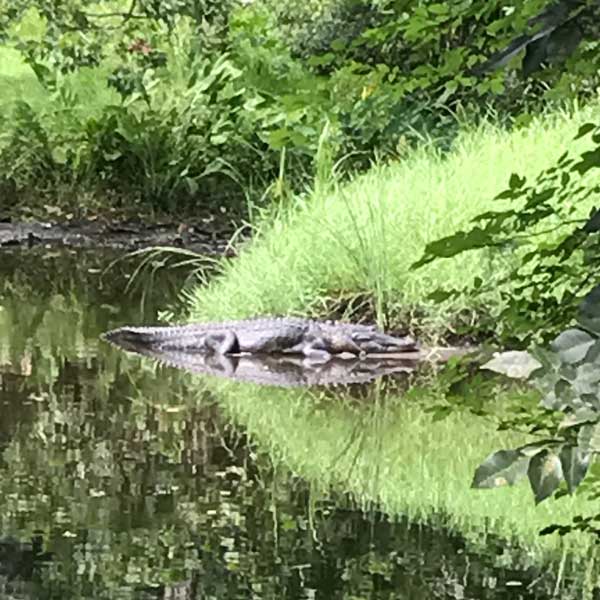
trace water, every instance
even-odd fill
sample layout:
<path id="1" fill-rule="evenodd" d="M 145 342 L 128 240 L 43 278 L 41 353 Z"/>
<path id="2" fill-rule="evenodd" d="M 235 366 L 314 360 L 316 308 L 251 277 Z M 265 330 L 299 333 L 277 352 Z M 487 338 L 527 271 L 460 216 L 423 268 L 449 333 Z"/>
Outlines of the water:
<path id="1" fill-rule="evenodd" d="M 549 598 L 555 590 L 569 598 L 566 578 L 556 583 L 556 568 L 543 568 L 523 552 L 488 534 L 480 546 L 445 527 L 419 524 L 399 510 L 409 493 L 407 482 L 390 491 L 386 486 L 398 473 L 397 452 L 387 432 L 388 422 L 397 418 L 398 406 L 387 400 L 384 383 L 351 391 L 278 390 L 197 377 L 126 354 L 99 341 L 99 333 L 124 323 L 154 322 L 158 310 L 174 302 L 183 276 L 172 272 L 160 274 L 151 286 L 124 293 L 133 264 L 120 263 L 106 274 L 101 273 L 113 256 L 88 254 L 1 254 L 0 276 L 0 598 L 167 598 L 171 599 L 254 598 L 382 599 L 475 598 Z M 413 489 L 428 502 L 428 489 Z"/>

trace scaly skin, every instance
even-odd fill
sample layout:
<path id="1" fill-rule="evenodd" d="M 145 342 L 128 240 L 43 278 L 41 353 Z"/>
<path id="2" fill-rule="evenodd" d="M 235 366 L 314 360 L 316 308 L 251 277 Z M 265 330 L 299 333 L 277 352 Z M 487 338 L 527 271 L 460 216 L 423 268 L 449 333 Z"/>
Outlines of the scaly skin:
<path id="1" fill-rule="evenodd" d="M 348 354 L 362 356 L 372 353 L 406 352 L 418 349 L 416 342 L 409 337 L 394 337 L 379 331 L 373 326 L 346 324 L 291 317 L 275 317 L 211 323 L 200 323 L 169 327 L 124 327 L 104 334 L 105 339 L 123 347 L 135 349 L 141 346 L 157 350 L 176 350 L 190 352 L 228 354 L 248 353 L 255 354 L 297 354 L 325 360 L 332 355 Z"/>

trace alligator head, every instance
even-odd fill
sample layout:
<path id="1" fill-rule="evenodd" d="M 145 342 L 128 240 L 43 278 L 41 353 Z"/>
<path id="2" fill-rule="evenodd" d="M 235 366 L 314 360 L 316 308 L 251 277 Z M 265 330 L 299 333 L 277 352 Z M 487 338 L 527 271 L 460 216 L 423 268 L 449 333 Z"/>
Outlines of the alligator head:
<path id="1" fill-rule="evenodd" d="M 419 348 L 418 344 L 411 336 L 405 336 L 397 337 L 375 330 L 371 331 L 358 331 L 351 333 L 350 337 L 355 344 L 360 348 L 361 352 L 370 353 L 397 353 L 417 351 Z"/>

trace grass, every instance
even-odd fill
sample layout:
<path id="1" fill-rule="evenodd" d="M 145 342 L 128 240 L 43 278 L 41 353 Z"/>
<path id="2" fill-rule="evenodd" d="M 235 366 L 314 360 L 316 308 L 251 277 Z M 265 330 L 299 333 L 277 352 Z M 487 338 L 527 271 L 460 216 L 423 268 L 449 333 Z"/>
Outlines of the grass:
<path id="1" fill-rule="evenodd" d="M 0 63 L 2 67 L 0 71 L 0 107 L 4 107 L 16 100 L 23 98 L 36 99 L 42 102 L 44 97 L 44 90 L 37 80 L 32 70 L 26 65 L 18 51 L 7 48 L 0 48 Z"/>
<path id="2" fill-rule="evenodd" d="M 532 562 L 557 564 L 565 550 L 572 558 L 571 568 L 583 569 L 593 552 L 594 542 L 591 536 L 575 534 L 562 538 L 556 535 L 539 537 L 539 530 L 552 523 L 570 523 L 574 515 L 594 513 L 594 504 L 579 496 L 550 500 L 536 506 L 526 480 L 515 486 L 490 490 L 473 490 L 470 486 L 475 468 L 493 451 L 514 447 L 528 440 L 523 434 L 496 431 L 494 422 L 457 411 L 442 420 L 434 421 L 424 408 L 436 398 L 435 388 L 413 389 L 408 396 L 383 398 L 374 387 L 371 397 L 357 404 L 342 398 L 323 397 L 305 390 L 284 390 L 209 380 L 208 388 L 214 391 L 224 409 L 274 460 L 308 481 L 315 490 L 337 489 L 349 493 L 366 507 L 376 505 L 392 517 L 406 515 L 412 520 L 446 526 L 459 532 L 470 542 L 473 550 L 484 552 L 489 536 L 498 536 L 513 559 L 524 550 Z"/>
<path id="3" fill-rule="evenodd" d="M 21 54 L 16 50 L 0 46 L 0 107 L 7 109 L 14 101 L 23 100 L 28 102 L 36 112 L 42 113 L 54 110 L 56 105 L 49 92 L 40 84 L 31 68 L 25 63 Z M 104 66 L 96 68 L 82 68 L 76 73 L 65 76 L 64 80 L 71 93 L 76 94 L 76 105 L 82 116 L 99 113 L 105 106 L 118 102 L 119 97 L 116 91 L 108 89 L 106 80 L 109 68 Z"/>
<path id="4" fill-rule="evenodd" d="M 567 149 L 575 151 L 582 146 L 571 141 L 580 124 L 598 116 L 598 106 L 536 118 L 528 128 L 509 132 L 488 124 L 461 134 L 449 155 L 443 156 L 427 144 L 403 160 L 388 166 L 378 166 L 346 185 L 318 186 L 312 195 L 298 198 L 292 208 L 282 208 L 275 219 L 259 227 L 254 243 L 242 250 L 238 260 L 222 265 L 222 274 L 205 286 L 199 286 L 187 299 L 191 319 L 235 318 L 259 314 L 323 313 L 341 297 L 366 296 L 379 317 L 389 315 L 394 326 L 406 321 L 432 335 L 447 327 L 451 317 L 463 311 L 484 310 L 494 298 L 469 299 L 468 303 L 437 306 L 426 300 L 428 294 L 438 286 L 461 286 L 477 275 L 488 280 L 504 268 L 510 256 L 494 257 L 486 250 L 435 263 L 413 273 L 409 266 L 420 257 L 426 243 L 465 227 L 473 216 L 500 205 L 491 199 L 505 188 L 512 172 L 532 177 L 550 165 Z"/>

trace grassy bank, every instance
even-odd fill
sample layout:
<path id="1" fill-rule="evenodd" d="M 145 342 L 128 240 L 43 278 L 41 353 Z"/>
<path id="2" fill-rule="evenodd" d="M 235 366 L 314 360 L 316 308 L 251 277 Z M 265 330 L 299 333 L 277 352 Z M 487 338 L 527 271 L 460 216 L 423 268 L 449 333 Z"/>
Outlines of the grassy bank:
<path id="1" fill-rule="evenodd" d="M 449 527 L 466 537 L 474 551 L 489 552 L 489 536 L 499 536 L 507 553 L 502 560 L 515 560 L 525 550 L 531 563 L 558 563 L 565 550 L 570 557 L 565 575 L 574 568 L 585 581 L 583 570 L 593 551 L 593 537 L 580 534 L 562 538 L 557 535 L 539 537 L 539 530 L 552 523 L 569 523 L 574 515 L 593 512 L 593 505 L 579 496 L 551 500 L 536 506 L 526 480 L 516 486 L 491 490 L 475 490 L 470 488 L 474 470 L 490 452 L 528 441 L 523 435 L 496 431 L 493 422 L 457 411 L 441 421 L 433 421 L 424 409 L 436 396 L 435 388 L 413 389 L 408 396 L 382 398 L 374 387 L 371 398 L 364 402 L 322 396 L 302 390 L 283 390 L 208 380 L 208 388 L 215 391 L 223 408 L 275 461 L 311 483 L 317 499 L 322 490 L 332 489 L 349 493 L 366 507 L 376 505 L 392 517 L 406 514 L 411 520 Z"/>
<path id="2" fill-rule="evenodd" d="M 229 318 L 268 313 L 303 313 L 324 314 L 331 305 L 349 304 L 349 299 L 367 298 L 374 313 L 390 315 L 392 326 L 408 322 L 427 336 L 446 330 L 460 313 L 468 319 L 473 312 L 493 309 L 495 298 L 487 296 L 438 307 L 425 299 L 438 286 L 462 286 L 475 276 L 488 280 L 498 277 L 510 259 L 510 255 L 483 251 L 438 262 L 413 273 L 408 267 L 420 257 L 426 243 L 465 227 L 470 219 L 483 211 L 500 208 L 502 204 L 493 197 L 505 189 L 511 172 L 532 177 L 553 163 L 565 150 L 580 151 L 581 145 L 571 141 L 579 126 L 598 115 L 598 105 L 587 109 L 541 117 L 526 128 L 508 132 L 490 125 L 462 133 L 450 154 L 444 157 L 427 144 L 404 160 L 388 166 L 379 166 L 347 185 L 317 186 L 317 191 L 280 210 L 275 220 L 261 226 L 253 244 L 242 252 L 238 260 L 223 265 L 222 275 L 203 287 L 198 287 L 188 300 L 193 319 Z"/>

